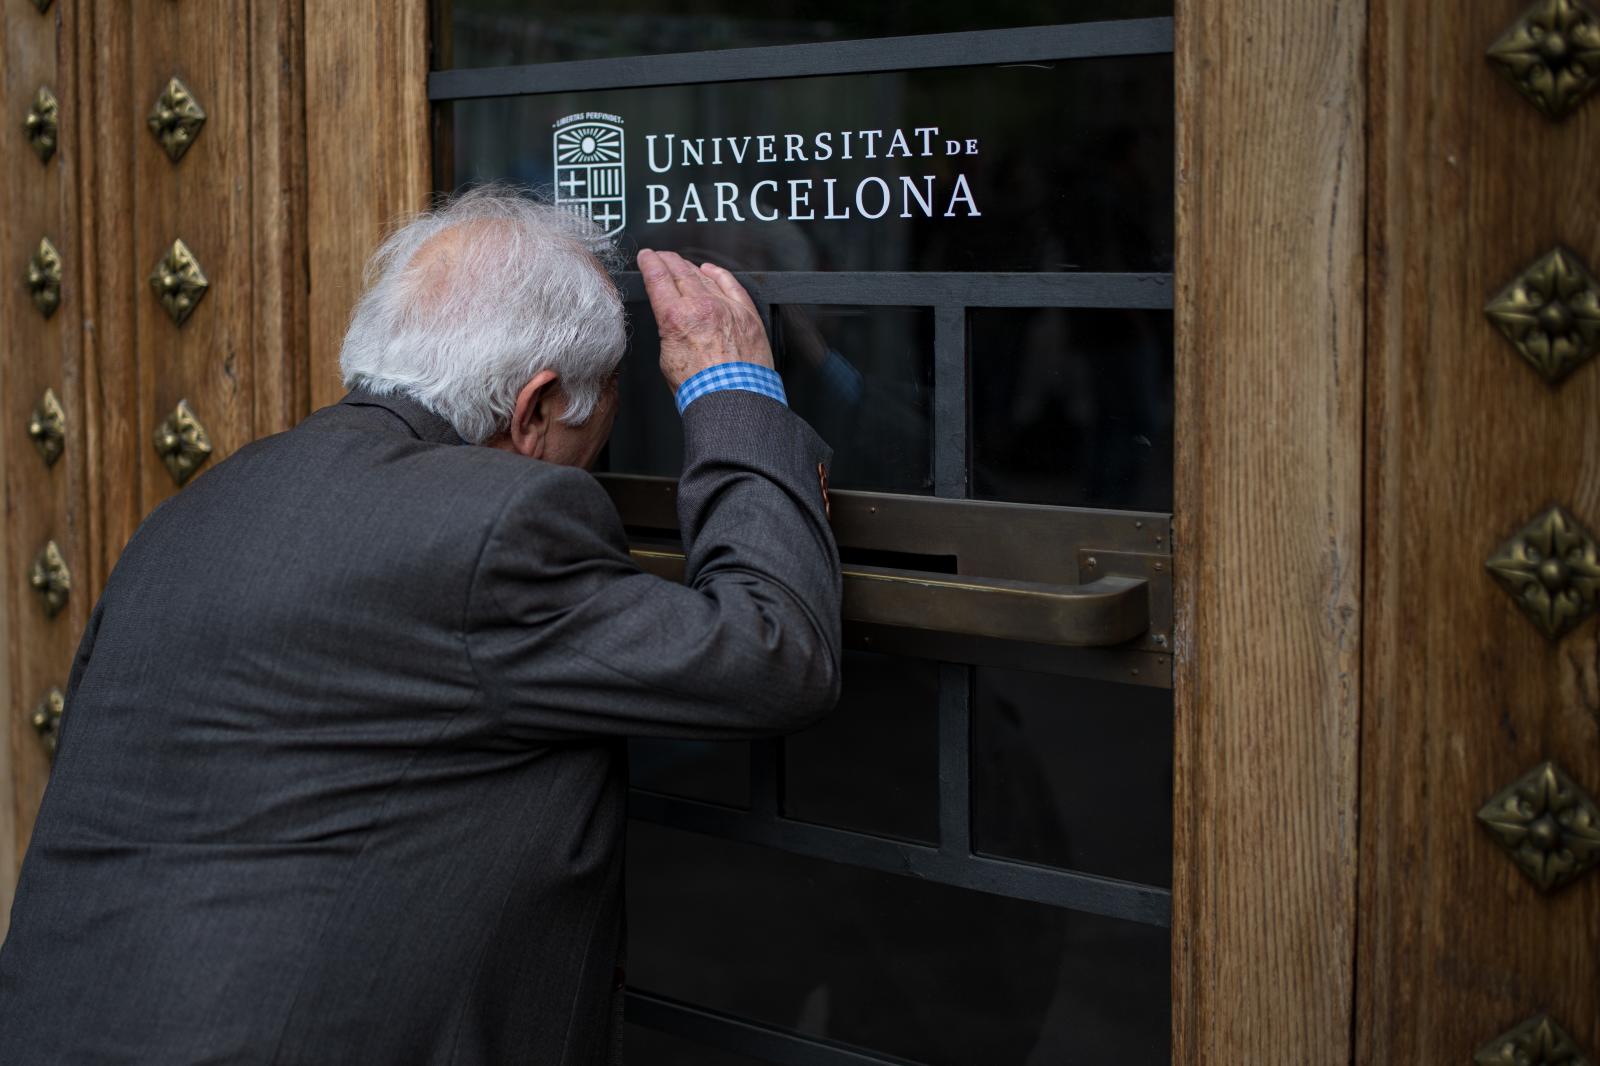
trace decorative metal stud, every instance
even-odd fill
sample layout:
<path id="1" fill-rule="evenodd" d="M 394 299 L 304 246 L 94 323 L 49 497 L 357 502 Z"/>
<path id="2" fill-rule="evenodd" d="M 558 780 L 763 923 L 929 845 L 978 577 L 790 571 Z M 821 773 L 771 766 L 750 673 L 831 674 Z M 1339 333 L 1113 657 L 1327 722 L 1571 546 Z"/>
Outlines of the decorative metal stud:
<path id="1" fill-rule="evenodd" d="M 1581 623 L 1600 606 L 1600 551 L 1592 535 L 1565 508 L 1553 507 L 1537 517 L 1504 544 L 1486 562 L 1487 569 L 1549 639 L 1558 639 Z"/>
<path id="2" fill-rule="evenodd" d="M 30 720 L 39 735 L 42 744 L 49 756 L 53 759 L 57 749 L 60 726 L 65 704 L 64 697 L 59 688 L 53 686 L 31 713 Z"/>
<path id="3" fill-rule="evenodd" d="M 1530 1019 L 1496 1038 L 1478 1051 L 1474 1059 L 1476 1066 L 1590 1066 L 1590 1060 L 1582 1054 L 1569 1034 L 1547 1015 L 1541 1015 Z"/>
<path id="4" fill-rule="evenodd" d="M 59 105 L 56 98 L 47 87 L 41 86 L 36 92 L 24 123 L 24 128 L 28 141 L 42 162 L 48 162 L 56 150 L 59 118 Z"/>
<path id="5" fill-rule="evenodd" d="M 46 319 L 50 318 L 59 307 L 61 299 L 60 293 L 63 273 L 61 256 L 48 239 L 41 239 L 39 247 L 30 258 L 26 275 L 26 279 L 34 305 Z"/>
<path id="6" fill-rule="evenodd" d="M 1600 284 L 1576 254 L 1559 246 L 1528 267 L 1489 302 L 1484 311 L 1518 353 L 1551 384 L 1557 384 L 1600 351 Z"/>
<path id="7" fill-rule="evenodd" d="M 1515 864 L 1543 891 L 1561 888 L 1600 862 L 1600 811 L 1593 799 L 1556 764 L 1548 760 L 1493 797 L 1476 815 L 1503 848 L 1509 852 Z"/>
<path id="8" fill-rule="evenodd" d="M 66 604 L 71 588 L 71 576 L 63 556 L 55 542 L 50 540 L 36 558 L 29 570 L 29 584 L 41 595 L 47 619 L 55 617 Z"/>
<path id="9" fill-rule="evenodd" d="M 39 12 L 42 14 L 50 7 L 52 0 L 34 0 L 34 3 Z"/>
<path id="10" fill-rule="evenodd" d="M 1488 55 L 1527 99 L 1550 119 L 1558 120 L 1569 114 L 1600 82 L 1600 17 L 1580 0 L 1538 0 L 1489 48 Z"/>
<path id="11" fill-rule="evenodd" d="M 173 163 L 177 163 L 183 157 L 200 133 L 207 116 L 190 91 L 178 78 L 173 77 L 157 100 L 148 118 L 149 129 L 158 140 Z"/>
<path id="12" fill-rule="evenodd" d="M 52 389 L 47 388 L 40 400 L 35 405 L 27 429 L 29 435 L 47 467 L 53 466 L 64 452 L 65 412 Z"/>
<path id="13" fill-rule="evenodd" d="M 205 461 L 213 450 L 205 429 L 184 400 L 180 400 L 175 409 L 163 419 L 154 432 L 153 443 L 175 484 L 181 487 Z"/>
<path id="14" fill-rule="evenodd" d="M 175 240 L 172 247 L 157 265 L 150 279 L 164 307 L 177 325 L 183 325 L 205 294 L 209 284 L 193 254 L 181 239 Z"/>

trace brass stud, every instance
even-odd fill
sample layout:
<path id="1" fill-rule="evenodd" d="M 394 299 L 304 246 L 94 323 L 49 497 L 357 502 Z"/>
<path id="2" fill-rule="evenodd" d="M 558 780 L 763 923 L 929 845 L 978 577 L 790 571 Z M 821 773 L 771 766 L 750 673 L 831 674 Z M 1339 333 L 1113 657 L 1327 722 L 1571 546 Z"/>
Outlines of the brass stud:
<path id="1" fill-rule="evenodd" d="M 49 319 L 59 307 L 61 300 L 61 288 L 63 271 L 61 255 L 48 239 L 41 239 L 39 246 L 30 258 L 26 275 L 26 279 L 34 305 L 45 318 Z"/>
<path id="2" fill-rule="evenodd" d="M 171 248 L 158 263 L 149 279 L 164 307 L 177 325 L 183 325 L 205 294 L 209 284 L 193 254 L 181 239 L 175 241 Z"/>
<path id="3" fill-rule="evenodd" d="M 1582 1054 L 1569 1034 L 1548 1015 L 1541 1015 L 1530 1019 L 1496 1038 L 1478 1051 L 1474 1059 L 1475 1066 L 1590 1066 L 1590 1061 Z"/>
<path id="4" fill-rule="evenodd" d="M 1600 812 L 1592 798 L 1555 763 L 1546 761 L 1492 798 L 1476 815 L 1500 845 L 1509 852 L 1514 862 L 1541 890 L 1548 891 L 1562 887 L 1600 863 Z"/>
<path id="5" fill-rule="evenodd" d="M 71 575 L 60 549 L 54 541 L 50 539 L 31 565 L 28 578 L 31 587 L 40 594 L 47 619 L 55 617 L 66 604 L 71 589 Z"/>
<path id="6" fill-rule="evenodd" d="M 1576 254 L 1559 246 L 1529 266 L 1489 302 L 1484 311 L 1518 353 L 1551 384 L 1557 384 L 1600 351 L 1600 284 Z"/>
<path id="7" fill-rule="evenodd" d="M 47 467 L 53 466 L 64 450 L 65 413 L 52 388 L 48 388 L 33 409 L 27 430 L 29 435 Z"/>
<path id="8" fill-rule="evenodd" d="M 59 114 L 59 105 L 57 99 L 47 87 L 41 86 L 36 92 L 24 123 L 24 128 L 28 141 L 42 162 L 48 162 L 55 152 L 57 145 Z"/>
<path id="9" fill-rule="evenodd" d="M 205 461 L 213 450 L 205 429 L 184 400 L 180 400 L 176 407 L 157 425 L 153 438 L 153 443 L 175 484 L 181 487 Z"/>
<path id="10" fill-rule="evenodd" d="M 1486 563 L 1487 569 L 1545 635 L 1552 640 L 1560 638 L 1580 624 L 1600 606 L 1600 552 L 1592 535 L 1565 509 L 1552 506 L 1503 544 Z"/>
<path id="11" fill-rule="evenodd" d="M 148 118 L 148 127 L 160 143 L 172 162 L 177 163 L 186 153 L 200 133 L 207 116 L 190 91 L 178 78 L 173 77 L 157 100 Z"/>
<path id="12" fill-rule="evenodd" d="M 1526 98 L 1547 117 L 1556 121 L 1571 113 L 1586 96 L 1600 84 L 1600 18 L 1580 0 L 1538 0 L 1488 49 L 1488 55 Z"/>
<path id="13" fill-rule="evenodd" d="M 52 0 L 34 0 L 34 3 L 39 12 L 42 14 L 50 7 Z"/>
<path id="14" fill-rule="evenodd" d="M 48 755 L 53 759 L 58 746 L 59 731 L 65 703 L 63 694 L 59 688 L 53 686 L 31 713 L 30 721 L 39 735 L 40 740 Z"/>

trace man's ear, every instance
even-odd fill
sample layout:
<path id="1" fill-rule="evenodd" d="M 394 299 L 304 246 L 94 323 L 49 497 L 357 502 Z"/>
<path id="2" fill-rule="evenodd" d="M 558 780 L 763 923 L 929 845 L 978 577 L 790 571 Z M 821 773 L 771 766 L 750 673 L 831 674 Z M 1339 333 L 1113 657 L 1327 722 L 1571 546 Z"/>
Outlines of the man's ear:
<path id="1" fill-rule="evenodd" d="M 555 395 L 560 390 L 556 371 L 546 369 L 538 372 L 519 390 L 508 431 L 508 442 L 513 450 L 529 458 L 541 459 L 545 457 L 550 429 L 562 409 Z"/>

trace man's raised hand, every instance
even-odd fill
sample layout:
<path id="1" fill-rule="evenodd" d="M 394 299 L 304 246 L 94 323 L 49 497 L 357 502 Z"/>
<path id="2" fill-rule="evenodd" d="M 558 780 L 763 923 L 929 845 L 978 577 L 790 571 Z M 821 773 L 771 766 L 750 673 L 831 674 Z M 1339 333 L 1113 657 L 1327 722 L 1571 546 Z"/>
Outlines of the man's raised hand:
<path id="1" fill-rule="evenodd" d="M 716 364 L 739 361 L 774 367 L 770 343 L 753 300 L 729 271 L 708 262 L 697 268 L 674 252 L 641 249 L 636 258 L 660 334 L 660 369 L 674 393 L 691 375 Z"/>

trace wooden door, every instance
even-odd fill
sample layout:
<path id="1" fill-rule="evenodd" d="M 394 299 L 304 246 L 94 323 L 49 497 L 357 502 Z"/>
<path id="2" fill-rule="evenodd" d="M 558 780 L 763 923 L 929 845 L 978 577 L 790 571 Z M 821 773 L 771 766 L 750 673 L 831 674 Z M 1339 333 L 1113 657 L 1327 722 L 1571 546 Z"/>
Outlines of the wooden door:
<path id="1" fill-rule="evenodd" d="M 1492 1062 L 1600 1061 L 1600 873 L 1600 812 L 1600 677 L 1593 610 L 1600 585 L 1593 538 L 1600 528 L 1600 368 L 1582 359 L 1600 346 L 1600 195 L 1592 175 L 1600 154 L 1600 101 L 1576 93 L 1600 79 L 1600 16 L 1591 2 L 1502 0 L 1460 5 L 1388 0 L 1371 4 L 1365 586 L 1366 644 L 1363 681 L 1357 1062 Z M 1571 1036 L 1570 1046 L 1537 1024 L 1547 1015 Z"/>
<path id="2" fill-rule="evenodd" d="M 1600 1059 L 1600 880 L 1578 790 L 1600 797 L 1600 674 L 1595 623 L 1543 607 L 1591 604 L 1593 551 L 1574 531 L 1600 532 L 1599 370 L 1589 361 L 1547 381 L 1551 353 L 1593 349 L 1600 228 L 1591 170 L 1600 153 L 1600 100 L 1575 95 L 1600 64 L 1594 0 L 1494 0 L 1455 6 L 1424 0 L 1177 0 L 1173 35 L 1176 125 L 1174 678 L 1173 1061 L 1326 1063 L 1473 1062 L 1568 1061 L 1547 1014 L 1591 1061 Z M 49 765 L 31 714 L 65 678 L 79 631 L 117 553 L 147 509 L 178 489 L 151 438 L 182 398 L 211 438 L 207 463 L 339 396 L 334 359 L 364 258 L 388 221 L 422 204 L 430 186 L 426 3 L 322 0 L 0 0 L 0 163 L 8 196 L 0 227 L 10 281 L 0 288 L 0 462 L 4 471 L 0 693 L 11 717 L 0 768 L 0 903 L 6 902 Z M 181 326 L 168 315 L 147 278 L 181 238 L 211 285 Z M 146 125 L 155 100 L 176 76 L 207 115 L 185 155 L 173 161 Z M 51 541 L 72 581 L 53 617 L 29 572 Z M 49 466 L 27 431 L 49 437 L 48 388 L 63 412 L 62 454 Z M 1544 70 L 1571 98 L 1537 105 Z M 1541 570 L 1549 543 L 1559 523 L 1563 567 Z M 58 258 L 62 282 L 50 316 L 46 280 Z M 55 100 L 53 153 L 37 137 Z M 55 249 L 24 282 L 43 238 Z"/>

